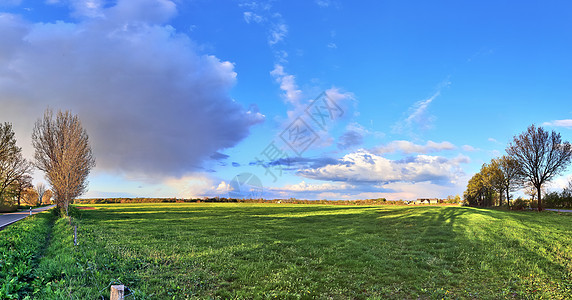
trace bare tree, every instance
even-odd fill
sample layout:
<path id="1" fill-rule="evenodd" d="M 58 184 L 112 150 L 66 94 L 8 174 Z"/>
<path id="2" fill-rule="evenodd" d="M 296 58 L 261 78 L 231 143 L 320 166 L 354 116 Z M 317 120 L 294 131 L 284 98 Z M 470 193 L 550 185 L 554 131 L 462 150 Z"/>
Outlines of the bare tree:
<path id="1" fill-rule="evenodd" d="M 17 147 L 14 132 L 10 123 L 0 124 L 0 200 L 3 200 L 9 197 L 14 198 L 19 195 L 18 190 L 18 184 L 21 182 L 25 182 L 32 172 L 32 165 L 21 155 L 21 148 Z"/>
<path id="2" fill-rule="evenodd" d="M 35 166 L 45 172 L 46 179 L 52 188 L 57 206 L 63 214 L 67 215 L 70 201 L 84 193 L 87 189 L 87 178 L 91 169 L 95 166 L 95 162 L 86 130 L 82 126 L 78 117 L 69 111 L 59 112 L 55 118 L 51 110 L 47 109 L 43 118 L 36 122 L 32 135 L 33 145 L 35 149 Z"/>
<path id="3" fill-rule="evenodd" d="M 569 142 L 562 142 L 561 135 L 555 131 L 547 132 L 541 127 L 535 127 L 535 125 L 530 125 L 527 130 L 519 135 L 514 137 L 513 142 L 509 144 L 506 150 L 509 155 L 518 162 L 523 173 L 531 183 L 537 191 L 538 205 L 538 211 L 543 211 L 542 205 L 541 190 L 543 184 L 551 179 L 565 170 L 569 163 L 572 155 L 572 150 Z"/>
<path id="4" fill-rule="evenodd" d="M 38 183 L 36 187 L 36 191 L 38 195 L 38 205 L 42 205 L 42 201 L 45 193 L 46 193 L 47 189 L 46 185 L 42 183 Z"/>
<path id="5" fill-rule="evenodd" d="M 523 182 L 523 175 L 519 163 L 513 158 L 509 156 L 504 155 L 498 159 L 498 165 L 503 175 L 503 181 L 504 189 L 506 193 L 507 206 L 510 207 L 510 192 L 516 190 L 522 186 Z"/>

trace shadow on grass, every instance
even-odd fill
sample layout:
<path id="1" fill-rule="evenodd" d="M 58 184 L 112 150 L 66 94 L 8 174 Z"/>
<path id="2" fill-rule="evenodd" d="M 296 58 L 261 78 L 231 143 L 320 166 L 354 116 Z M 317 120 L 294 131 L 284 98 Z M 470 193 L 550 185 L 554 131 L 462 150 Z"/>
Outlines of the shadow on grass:
<path id="1" fill-rule="evenodd" d="M 307 205 L 163 205 L 99 206 L 99 210 L 81 212 L 83 222 L 98 234 L 103 232 L 107 236 L 121 237 L 117 244 L 105 246 L 119 257 L 144 259 L 143 268 L 132 271 L 147 279 L 156 276 L 153 282 L 170 281 L 187 286 L 183 289 L 201 296 L 216 295 L 243 298 L 274 295 L 293 297 L 304 291 L 312 291 L 311 297 L 390 298 L 449 297 L 473 298 L 522 297 L 534 290 L 548 287 L 553 293 L 545 297 L 566 295 L 567 290 L 559 285 L 568 272 L 565 262 L 559 261 L 569 258 L 571 248 L 570 239 L 560 237 L 553 244 L 546 241 L 555 236 L 546 231 L 558 229 L 558 233 L 570 233 L 570 223 L 562 224 L 562 218 L 487 209 L 430 206 L 424 207 L 343 206 Z M 167 291 L 156 292 L 154 285 L 148 287 L 149 292 L 164 295 Z M 562 254 L 554 254 L 556 248 L 561 250 Z M 197 279 L 193 272 L 202 276 Z"/>

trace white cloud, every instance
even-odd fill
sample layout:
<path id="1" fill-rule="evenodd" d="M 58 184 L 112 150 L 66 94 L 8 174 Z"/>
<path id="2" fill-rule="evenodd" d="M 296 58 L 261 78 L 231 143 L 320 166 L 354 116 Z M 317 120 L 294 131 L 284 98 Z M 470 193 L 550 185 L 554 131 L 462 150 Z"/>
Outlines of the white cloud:
<path id="1" fill-rule="evenodd" d="M 229 91 L 236 82 L 236 75 L 233 64 L 210 55 L 200 55 L 189 38 L 163 23 L 176 14 L 174 2 L 163 0 L 147 0 L 139 1 L 121 0 L 114 6 L 106 8 L 98 7 L 105 17 L 94 19 L 85 14 L 77 23 L 55 22 L 32 23 L 10 14 L 0 14 L 0 87 L 1 119 L 13 122 L 22 140 L 30 136 L 31 127 L 47 106 L 57 109 L 70 109 L 80 116 L 90 136 L 99 169 L 125 174 L 145 174 L 152 177 L 180 176 L 200 169 L 204 161 L 217 151 L 232 147 L 248 135 L 250 127 L 264 120 L 264 116 L 257 112 L 256 107 L 246 110 L 229 96 Z"/>
<path id="2" fill-rule="evenodd" d="M 282 187 L 272 188 L 266 191 L 266 197 L 271 198 L 294 198 L 317 200 L 321 199 L 334 200 L 349 200 L 368 199 L 385 198 L 389 200 L 410 200 L 420 198 L 444 198 L 449 195 L 459 194 L 466 188 L 467 176 L 462 176 L 457 178 L 447 185 L 441 185 L 428 182 L 395 182 L 385 183 L 356 185 L 343 182 L 338 182 L 318 184 L 309 184 L 303 181 L 297 184 Z"/>
<path id="3" fill-rule="evenodd" d="M 491 137 L 487 139 L 489 140 L 487 141 L 497 144 L 501 144 L 499 141 Z"/>
<path id="4" fill-rule="evenodd" d="M 299 106 L 301 101 L 302 91 L 298 87 L 295 81 L 295 76 L 286 73 L 283 66 L 279 64 L 276 64 L 274 69 L 270 73 L 280 85 L 280 89 L 285 92 L 284 93 L 283 97 L 286 102 L 294 106 Z"/>
<path id="5" fill-rule="evenodd" d="M 544 122 L 543 124 L 544 126 L 563 127 L 568 128 L 572 128 L 572 119 L 564 119 L 560 120 L 555 120 L 548 122 Z"/>
<path id="6" fill-rule="evenodd" d="M 252 22 L 258 23 L 262 23 L 264 20 L 265 19 L 261 16 L 253 12 L 248 11 L 243 13 L 244 20 L 249 24 Z"/>
<path id="7" fill-rule="evenodd" d="M 329 7 L 337 8 L 337 9 L 341 8 L 341 2 L 338 0 L 315 0 L 315 2 L 319 7 L 324 8 L 331 8 Z"/>
<path id="8" fill-rule="evenodd" d="M 337 45 L 335 43 L 331 42 L 326 46 L 329 48 L 333 49 L 337 49 Z"/>
<path id="9" fill-rule="evenodd" d="M 5 6 L 17 6 L 21 4 L 23 2 L 20 0 L 0 0 L 0 7 Z"/>
<path id="10" fill-rule="evenodd" d="M 169 178 L 164 181 L 165 185 L 171 189 L 170 194 L 174 194 L 178 198 L 197 198 L 219 196 L 224 197 L 228 197 L 228 193 L 232 190 L 231 186 L 226 181 L 221 181 L 217 184 L 218 181 L 214 178 L 207 176 L 209 175 L 194 173 L 196 174 L 189 174 L 179 178 Z"/>
<path id="11" fill-rule="evenodd" d="M 455 145 L 447 141 L 440 142 L 440 143 L 429 141 L 424 145 L 420 145 L 409 141 L 403 140 L 396 140 L 398 141 L 393 141 L 386 145 L 380 146 L 373 149 L 373 153 L 380 154 L 387 153 L 402 152 L 407 154 L 414 153 L 426 153 L 437 152 L 447 150 L 451 150 L 456 149 Z"/>
<path id="12" fill-rule="evenodd" d="M 436 156 L 420 155 L 400 160 L 390 160 L 381 156 L 372 153 L 362 149 L 355 152 L 347 154 L 336 163 L 327 165 L 313 169 L 304 169 L 297 172 L 301 176 L 314 179 L 334 181 L 342 181 L 351 183 L 382 182 L 386 183 L 393 182 L 422 182 L 426 181 L 445 185 L 455 181 L 458 176 L 463 174 L 460 164 L 468 163 L 470 160 L 467 156 L 460 155 L 452 159 Z"/>
<path id="13" fill-rule="evenodd" d="M 217 186 L 216 191 L 217 194 L 224 194 L 234 190 L 234 188 L 232 188 L 230 184 L 225 182 L 226 181 L 221 181 L 219 185 Z"/>
<path id="14" fill-rule="evenodd" d="M 269 188 L 274 191 L 299 192 L 315 192 L 320 191 L 318 192 L 327 191 L 344 191 L 355 188 L 355 186 L 350 184 L 344 183 L 333 183 L 311 184 L 304 182 L 306 181 L 302 181 L 296 184 L 290 185 L 285 185 L 284 187 L 276 188 Z"/>
<path id="15" fill-rule="evenodd" d="M 286 24 L 281 22 L 280 23 L 276 23 L 271 26 L 269 33 L 268 43 L 272 46 L 278 43 L 279 42 L 283 41 L 286 36 L 288 32 L 288 29 Z"/>
<path id="16" fill-rule="evenodd" d="M 329 0 L 316 0 L 315 2 L 318 6 L 323 7 L 329 7 L 331 5 L 331 1 Z"/>
<path id="17" fill-rule="evenodd" d="M 469 152 L 473 152 L 478 150 L 479 149 L 472 147 L 474 146 L 467 145 L 463 145 L 462 148 L 464 151 Z"/>

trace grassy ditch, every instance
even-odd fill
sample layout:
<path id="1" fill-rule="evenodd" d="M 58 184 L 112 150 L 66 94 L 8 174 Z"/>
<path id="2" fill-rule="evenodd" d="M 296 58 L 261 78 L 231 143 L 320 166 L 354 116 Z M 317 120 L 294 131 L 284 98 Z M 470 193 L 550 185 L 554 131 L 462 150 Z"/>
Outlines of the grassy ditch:
<path id="1" fill-rule="evenodd" d="M 40 213 L 17 222 L 0 231 L 0 299 L 21 299 L 32 296 L 35 291 L 33 282 L 37 277 L 36 269 L 39 260 L 44 251 L 50 235 L 55 216 L 50 213 Z"/>

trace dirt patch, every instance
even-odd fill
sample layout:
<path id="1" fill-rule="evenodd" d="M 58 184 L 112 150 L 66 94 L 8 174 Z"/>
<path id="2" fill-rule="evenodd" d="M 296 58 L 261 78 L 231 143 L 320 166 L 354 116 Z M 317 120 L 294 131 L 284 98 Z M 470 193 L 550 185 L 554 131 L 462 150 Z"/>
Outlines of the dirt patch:
<path id="1" fill-rule="evenodd" d="M 97 208 L 93 207 L 76 207 L 80 210 L 94 210 Z"/>

